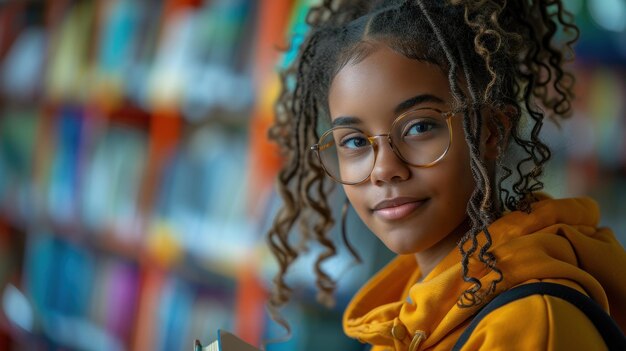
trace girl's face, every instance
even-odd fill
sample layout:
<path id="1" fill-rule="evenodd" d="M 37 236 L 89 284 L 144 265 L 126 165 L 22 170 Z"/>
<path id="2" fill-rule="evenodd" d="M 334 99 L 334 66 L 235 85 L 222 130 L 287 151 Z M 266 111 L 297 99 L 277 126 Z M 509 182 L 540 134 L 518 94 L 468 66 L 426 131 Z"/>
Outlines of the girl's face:
<path id="1" fill-rule="evenodd" d="M 453 140 L 449 151 L 439 163 L 429 168 L 418 168 L 409 166 L 396 156 L 389 144 L 382 138 L 377 139 L 378 149 L 375 163 L 369 179 L 359 185 L 344 185 L 345 192 L 356 212 L 373 233 L 379 237 L 388 248 L 399 254 L 407 254 L 425 252 L 444 245 L 448 252 L 464 232 L 454 229 L 461 228 L 467 217 L 466 206 L 475 186 L 471 171 L 469 149 L 465 140 L 462 124 L 463 114 L 457 114 L 451 117 Z M 329 92 L 329 105 L 332 122 L 341 117 L 348 117 L 351 125 L 370 135 L 387 134 L 396 116 L 408 110 L 423 107 L 435 108 L 444 111 L 450 111 L 453 102 L 448 80 L 440 68 L 434 64 L 410 59 L 381 44 L 374 52 L 358 63 L 345 65 L 333 79 Z"/>

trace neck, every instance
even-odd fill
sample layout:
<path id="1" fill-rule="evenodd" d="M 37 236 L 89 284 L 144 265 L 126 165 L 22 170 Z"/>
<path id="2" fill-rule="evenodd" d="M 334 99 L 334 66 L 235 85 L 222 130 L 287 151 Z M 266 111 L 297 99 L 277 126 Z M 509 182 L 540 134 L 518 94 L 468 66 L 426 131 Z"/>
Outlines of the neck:
<path id="1" fill-rule="evenodd" d="M 469 218 L 466 218 L 446 237 L 429 248 L 428 249 L 415 254 L 416 260 L 421 273 L 421 279 L 423 279 L 454 249 L 456 248 L 457 244 L 463 236 L 470 228 L 470 222 Z"/>

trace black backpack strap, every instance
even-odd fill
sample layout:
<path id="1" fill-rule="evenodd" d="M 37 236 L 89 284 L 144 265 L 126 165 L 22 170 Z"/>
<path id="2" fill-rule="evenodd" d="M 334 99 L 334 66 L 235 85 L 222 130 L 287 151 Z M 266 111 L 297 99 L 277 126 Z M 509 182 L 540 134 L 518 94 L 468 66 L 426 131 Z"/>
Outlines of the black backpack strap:
<path id="1" fill-rule="evenodd" d="M 557 297 L 567 301 L 581 310 L 594 325 L 602 337 L 609 350 L 617 350 L 621 351 L 626 350 L 626 337 L 612 318 L 604 311 L 602 307 L 589 297 L 574 289 L 561 284 L 540 282 L 534 283 L 524 284 L 504 292 L 497 296 L 490 302 L 476 315 L 457 341 L 452 350 L 459 351 L 467 341 L 475 328 L 484 317 L 494 310 L 510 302 L 533 295 L 547 295 Z"/>

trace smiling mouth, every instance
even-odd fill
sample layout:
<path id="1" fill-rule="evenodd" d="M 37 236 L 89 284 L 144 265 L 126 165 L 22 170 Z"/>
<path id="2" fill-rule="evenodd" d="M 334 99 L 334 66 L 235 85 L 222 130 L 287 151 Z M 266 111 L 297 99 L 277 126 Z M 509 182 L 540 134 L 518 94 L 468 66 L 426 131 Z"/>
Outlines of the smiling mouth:
<path id="1" fill-rule="evenodd" d="M 385 220 L 397 220 L 402 219 L 408 216 L 416 210 L 424 205 L 429 199 L 420 199 L 422 200 L 403 198 L 398 198 L 381 202 L 374 207 L 373 212 L 375 215 Z"/>

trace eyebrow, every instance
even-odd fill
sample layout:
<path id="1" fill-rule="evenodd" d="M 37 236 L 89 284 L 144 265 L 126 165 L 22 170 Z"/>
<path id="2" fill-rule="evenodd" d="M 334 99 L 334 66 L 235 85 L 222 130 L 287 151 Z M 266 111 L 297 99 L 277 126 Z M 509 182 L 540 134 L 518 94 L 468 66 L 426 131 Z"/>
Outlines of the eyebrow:
<path id="1" fill-rule="evenodd" d="M 362 123 L 360 119 L 356 117 L 350 116 L 342 116 L 337 118 L 332 121 L 332 127 L 341 126 L 357 125 Z"/>
<path id="2" fill-rule="evenodd" d="M 421 94 L 410 98 L 400 103 L 395 107 L 394 112 L 395 114 L 399 114 L 404 111 L 408 109 L 417 105 L 429 102 L 432 103 L 444 103 L 443 99 L 431 94 Z"/>
<path id="3" fill-rule="evenodd" d="M 394 109 L 394 113 L 399 114 L 404 111 L 412 107 L 425 103 L 444 103 L 443 99 L 431 94 L 420 94 L 405 100 L 398 104 Z M 357 125 L 363 123 L 359 118 L 352 116 L 342 116 L 333 120 L 332 125 L 333 127 L 338 126 Z"/>

